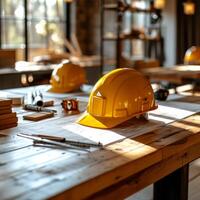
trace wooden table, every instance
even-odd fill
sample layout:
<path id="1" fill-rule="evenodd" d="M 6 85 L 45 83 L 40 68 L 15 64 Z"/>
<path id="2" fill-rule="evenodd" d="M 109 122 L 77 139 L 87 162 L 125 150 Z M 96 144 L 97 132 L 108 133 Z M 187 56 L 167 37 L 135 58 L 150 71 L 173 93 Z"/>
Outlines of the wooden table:
<path id="1" fill-rule="evenodd" d="M 171 83 L 178 84 L 182 84 L 189 81 L 190 82 L 200 79 L 200 66 L 194 65 L 185 65 L 181 66 L 175 66 L 167 68 L 156 68 L 146 69 L 142 70 L 143 73 L 152 80 L 159 81 L 168 81 Z"/>
<path id="2" fill-rule="evenodd" d="M 15 87 L 17 88 L 22 87 L 26 85 L 35 85 L 39 83 L 42 84 L 42 82 L 49 83 L 52 71 L 53 71 L 53 67 L 49 66 L 44 66 L 40 68 L 37 68 L 37 66 L 35 66 L 35 69 L 31 68 L 29 70 L 28 66 L 26 69 L 21 70 L 17 70 L 14 68 L 1 68 L 0 71 L 0 77 L 1 81 L 0 85 L 0 89 L 14 88 Z M 22 83 L 22 79 L 25 79 L 26 83 Z M 30 82 L 28 79 L 28 77 L 32 77 Z"/>
<path id="3" fill-rule="evenodd" d="M 29 66 L 22 66 L 24 65 L 14 68 L 1 68 L 0 71 L 0 89 L 17 88 L 27 86 L 31 86 L 41 84 L 48 84 L 51 77 L 52 72 L 56 65 L 35 65 L 33 64 Z M 88 84 L 95 84 L 99 77 L 100 70 L 100 66 L 88 66 L 84 67 L 86 71 Z M 26 83 L 22 83 L 22 78 L 25 82 Z"/>
<path id="4" fill-rule="evenodd" d="M 162 113 L 163 116 L 159 116 L 159 112 L 150 113 L 154 120 L 147 121 L 135 119 L 127 122 L 117 128 L 107 131 L 83 127 L 74 123 L 78 116 L 76 115 L 69 116 L 61 110 L 60 101 L 66 95 L 52 95 L 45 92 L 46 98 L 56 98 L 56 103 L 55 108 L 59 111 L 56 117 L 38 122 L 23 121 L 21 117 L 27 113 L 19 107 L 14 108 L 18 112 L 19 122 L 18 127 L 0 131 L 0 199 L 7 199 L 84 199 L 122 199 L 136 192 L 153 183 L 154 183 L 154 199 L 158 200 L 162 199 L 183 200 L 187 199 L 188 169 L 188 164 L 195 159 L 200 158 L 200 113 L 200 96 L 184 96 L 177 95 L 166 102 L 160 102 L 161 106 L 166 106 L 170 111 L 174 111 L 171 117 Z M 33 146 L 32 141 L 16 136 L 18 132 L 32 133 L 55 134 L 69 138 L 84 141 L 97 140 L 96 136 L 100 138 L 104 138 L 103 142 L 105 145 L 103 149 L 93 149 L 89 152 L 69 149 L 59 149 L 42 146 Z M 68 94 L 74 96 L 81 100 L 80 107 L 81 112 L 85 109 L 87 96 L 82 93 Z M 13 93 L 21 94 L 31 90 L 31 88 L 19 89 L 12 90 Z M 177 120 L 177 109 L 180 109 L 179 116 L 182 112 L 187 113 L 187 117 Z M 160 117 L 167 121 L 166 125 L 157 120 Z M 114 137 L 117 137 L 116 142 L 110 143 Z"/>

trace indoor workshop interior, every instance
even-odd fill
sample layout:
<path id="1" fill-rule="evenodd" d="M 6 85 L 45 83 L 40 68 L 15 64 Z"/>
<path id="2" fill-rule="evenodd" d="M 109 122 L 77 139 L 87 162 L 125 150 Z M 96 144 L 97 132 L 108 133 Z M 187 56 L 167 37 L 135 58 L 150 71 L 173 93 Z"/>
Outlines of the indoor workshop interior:
<path id="1" fill-rule="evenodd" d="M 200 23 L 200 0 L 0 0 L 0 200 L 80 200 L 84 199 L 97 200 L 200 200 Z"/>

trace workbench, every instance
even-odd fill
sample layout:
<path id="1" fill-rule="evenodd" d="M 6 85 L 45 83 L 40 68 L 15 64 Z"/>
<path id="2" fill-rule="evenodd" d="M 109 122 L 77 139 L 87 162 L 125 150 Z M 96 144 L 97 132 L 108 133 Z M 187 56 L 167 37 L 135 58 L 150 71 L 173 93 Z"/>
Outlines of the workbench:
<path id="1" fill-rule="evenodd" d="M 0 77 L 1 81 L 0 85 L 0 89 L 15 88 L 17 88 L 29 85 L 36 85 L 43 82 L 47 84 L 49 81 L 53 70 L 53 66 L 35 66 L 35 68 L 31 67 L 26 67 L 21 70 L 17 70 L 14 68 L 1 68 L 0 71 Z M 30 81 L 29 78 L 29 77 L 31 77 Z M 23 81 L 21 80 L 24 79 Z"/>
<path id="2" fill-rule="evenodd" d="M 142 72 L 150 79 L 154 81 L 167 81 L 174 84 L 181 84 L 191 82 L 189 83 L 194 82 L 198 80 L 200 80 L 200 66 L 198 65 L 176 65 L 178 66 L 166 67 L 162 67 L 146 69 L 143 69 Z"/>
<path id="3" fill-rule="evenodd" d="M 22 66 L 16 67 L 16 69 L 14 68 L 1 68 L 0 71 L 0 89 L 17 88 L 27 86 L 32 86 L 40 84 L 48 84 L 53 70 L 57 65 L 35 65 L 35 64 L 28 66 L 23 66 L 23 63 Z M 93 67 L 91 66 L 87 66 L 83 68 L 85 68 L 87 76 L 87 80 L 89 84 L 95 84 L 99 77 L 99 73 L 100 69 L 98 65 Z"/>
<path id="4" fill-rule="evenodd" d="M 44 92 L 44 98 L 54 99 L 56 103 L 54 109 L 59 110 L 56 117 L 37 122 L 23 121 L 22 116 L 27 113 L 20 107 L 13 108 L 18 113 L 19 123 L 17 127 L 0 131 L 0 199 L 60 199 L 123 199 L 153 183 L 154 183 L 154 200 L 186 200 L 188 189 L 188 177 L 189 163 L 194 160 L 200 157 L 200 95 L 192 96 L 186 93 L 182 95 L 172 95 L 167 102 L 159 102 L 159 108 L 160 110 L 150 113 L 150 120 L 133 119 L 111 130 L 103 130 L 84 127 L 75 123 L 80 115 L 68 115 L 61 109 L 60 102 L 65 97 L 76 97 L 80 102 L 80 111 L 83 112 L 86 108 L 88 96 L 81 92 L 69 94 L 59 94 L 57 95 Z M 16 136 L 21 132 L 35 134 L 49 134 L 61 136 L 76 140 L 97 142 L 100 140 L 104 145 L 103 149 L 97 148 L 93 148 L 88 152 L 81 150 L 54 148 L 42 145 L 37 146 L 33 146 L 32 141 Z M 18 89 L 8 90 L 11 94 L 25 94 L 35 88 Z"/>

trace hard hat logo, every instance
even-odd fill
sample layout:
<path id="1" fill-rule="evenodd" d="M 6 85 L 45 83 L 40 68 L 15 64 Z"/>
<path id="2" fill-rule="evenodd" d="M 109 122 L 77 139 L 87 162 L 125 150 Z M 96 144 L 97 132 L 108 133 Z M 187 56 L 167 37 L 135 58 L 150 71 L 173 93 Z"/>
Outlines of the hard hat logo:
<path id="1" fill-rule="evenodd" d="M 133 69 L 123 68 L 114 70 L 109 73 L 101 78 L 96 84 L 91 93 L 88 104 L 87 112 L 79 119 L 78 123 L 82 124 L 82 125 L 100 128 L 111 128 L 135 116 L 142 114 L 146 112 L 157 108 L 154 97 L 153 91 L 151 86 L 148 80 L 141 74 Z"/>
<path id="2" fill-rule="evenodd" d="M 50 79 L 51 88 L 49 91 L 53 92 L 62 93 L 75 91 L 75 90 L 79 89 L 82 84 L 86 83 L 86 76 L 85 72 L 83 68 L 77 65 L 73 64 L 69 62 L 65 62 L 57 66 L 52 73 L 51 80 Z"/>
<path id="3" fill-rule="evenodd" d="M 102 96 L 100 92 L 98 91 L 96 95 L 97 96 L 101 97 Z"/>

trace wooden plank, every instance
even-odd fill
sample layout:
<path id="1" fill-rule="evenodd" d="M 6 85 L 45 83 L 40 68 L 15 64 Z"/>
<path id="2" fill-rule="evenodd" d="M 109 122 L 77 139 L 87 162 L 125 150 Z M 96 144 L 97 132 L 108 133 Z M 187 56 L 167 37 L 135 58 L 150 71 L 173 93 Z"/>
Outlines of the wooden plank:
<path id="1" fill-rule="evenodd" d="M 171 125 L 166 128 L 171 129 L 174 131 L 169 131 L 167 135 L 166 134 L 162 135 L 161 130 L 159 130 L 155 131 L 156 135 L 160 135 L 163 137 L 157 137 L 154 135 L 151 136 L 156 138 L 155 139 L 151 144 L 151 146 L 157 149 L 159 149 L 164 148 L 162 154 L 164 159 L 173 155 L 176 153 L 182 152 L 184 149 L 197 143 L 200 142 L 199 131 L 200 133 L 200 125 L 199 127 L 200 121 L 199 114 L 196 114 L 178 122 L 175 122 L 171 124 Z M 136 138 L 136 140 L 144 143 L 145 141 L 144 136 Z M 171 145 L 171 144 L 175 144 L 176 145 Z M 179 129 L 179 132 L 175 132 L 178 131 Z"/>
<path id="2" fill-rule="evenodd" d="M 124 148 L 124 147 L 123 146 L 123 148 Z M 98 156 L 98 155 L 97 154 L 97 156 Z"/>
<path id="3" fill-rule="evenodd" d="M 28 144 L 30 144 L 29 141 L 24 140 L 26 141 L 23 142 L 28 142 Z M 126 150 L 125 148 L 124 151 Z M 132 143 L 133 143 L 133 142 L 132 141 Z M 127 150 L 128 152 L 128 149 Z"/>
<path id="4" fill-rule="evenodd" d="M 16 160 L 8 159 L 4 157 L 9 162 L 6 168 L 0 165 L 0 192 L 4 198 L 22 199 L 26 199 L 33 195 L 37 199 L 52 197 L 67 199 L 65 197 L 73 198 L 84 197 L 89 197 L 94 192 L 98 192 L 114 184 L 120 183 L 129 177 L 141 172 L 141 170 L 146 170 L 151 166 L 162 161 L 162 159 L 169 161 L 171 158 L 175 158 L 176 162 L 172 164 L 172 168 L 168 169 L 166 164 L 167 171 L 159 174 L 163 175 L 186 163 L 200 155 L 200 151 L 194 152 L 193 145 L 197 146 L 200 142 L 198 138 L 199 129 L 198 125 L 199 121 L 199 115 L 195 115 L 184 120 L 185 125 L 181 122 L 172 124 L 150 133 L 137 137 L 132 140 L 128 139 L 107 146 L 105 150 L 99 150 L 89 153 L 78 152 L 74 153 L 67 152 L 60 150 L 49 150 L 40 154 L 31 155 L 29 149 L 30 157 L 23 158 L 19 155 L 24 150 L 19 150 L 8 153 L 7 156 L 17 155 Z M 31 133 L 38 133 L 38 130 L 43 133 L 47 132 L 47 126 L 50 133 L 55 134 L 55 130 L 61 134 L 69 134 L 70 137 L 77 138 L 77 136 L 72 136 L 70 132 L 66 130 L 61 131 L 57 128 L 62 126 L 66 122 L 73 122 L 77 116 L 71 116 L 68 118 L 54 120 L 54 131 L 50 130 L 52 126 L 48 127 L 53 121 L 46 121 L 45 125 L 42 123 L 32 124 L 29 128 L 29 125 L 21 125 L 17 129 L 2 131 L 6 135 L 15 135 L 17 132 L 25 130 Z M 4 192 L 9 187 L 17 189 L 9 193 Z M 137 187 L 137 188 L 144 187 L 146 182 Z M 59 193 L 68 190 L 62 194 L 55 196 Z M 27 195 L 27 189 L 32 190 Z M 155 180 L 153 178 L 147 181 Z M 156 172 L 153 168 L 152 172 Z M 150 175 L 144 178 L 151 177 Z M 6 170 L 5 174 L 2 173 Z"/>
<path id="5" fill-rule="evenodd" d="M 6 67 L 13 68 L 15 67 L 16 57 L 16 49 L 1 49 L 0 52 L 0 68 L 4 68 Z"/>
<path id="6" fill-rule="evenodd" d="M 8 137 L 1 137 L 0 140 L 0 154 L 3 154 L 9 152 L 15 151 L 15 150 L 27 147 L 31 145 L 30 141 L 26 142 L 28 141 L 25 142 L 24 140 L 18 140 L 18 141 L 14 139 L 12 139 Z"/>
<path id="7" fill-rule="evenodd" d="M 28 183 L 28 185 L 30 184 L 30 186 L 37 185 L 39 187 L 42 185 L 38 185 L 39 182 L 45 184 L 43 183 L 49 184 L 49 182 L 54 182 L 55 178 L 57 180 L 61 180 L 65 178 L 66 177 L 73 175 L 72 171 L 70 170 L 72 166 L 76 166 L 76 165 L 72 165 L 71 160 L 70 162 L 65 160 L 66 164 L 68 164 L 64 167 L 64 171 L 60 171 L 63 173 L 58 174 L 54 167 L 54 165 L 51 171 L 55 171 L 56 174 L 54 175 L 55 174 L 49 174 L 48 178 L 46 175 L 49 173 L 44 170 L 43 172 L 45 176 L 39 180 L 38 179 L 34 181 L 32 179 L 29 183 L 30 179 L 26 179 L 29 177 L 30 177 L 30 166 L 29 169 L 29 173 L 27 175 L 27 178 L 25 177 L 26 186 Z M 90 166 L 85 166 L 85 163 L 82 161 L 81 163 L 83 163 L 83 168 L 86 168 Z M 69 179 L 67 183 L 67 185 L 71 185 L 71 181 Z M 34 176 L 35 174 L 33 170 L 31 170 L 32 174 L 31 176 Z M 41 174 L 42 176 L 41 171 L 37 170 L 36 173 L 36 175 L 38 171 L 41 177 Z M 9 195 L 12 195 L 12 193 L 8 193 L 10 194 L 7 194 L 7 198 L 11 196 Z M 78 173 L 76 172 L 80 170 L 75 168 L 75 172 L 73 173 Z M 24 187 L 24 193 L 26 193 L 26 187 Z M 9 183 L 6 186 L 4 183 L 5 188 L 8 187 Z M 85 158 L 85 161 L 88 162 L 88 160 L 89 159 Z M 1 188 L 0 191 L 1 192 L 4 188 Z M 94 162 L 93 158 L 89 161 L 93 161 Z M 79 167 L 81 165 L 79 164 L 78 164 Z M 93 166 L 92 162 L 91 165 L 92 166 Z M 2 180 L 5 180 L 5 176 L 4 179 Z M 7 177 L 6 180 L 8 179 Z M 104 155 L 103 153 L 102 155 Z M 80 163 L 80 159 L 79 162 Z M 95 170 L 94 168 L 93 170 Z M 24 171 L 23 173 L 25 173 Z M 34 189 L 33 187 L 32 189 Z"/>
<path id="8" fill-rule="evenodd" d="M 28 147 L 19 149 L 12 152 L 12 157 L 10 157 L 10 152 L 4 153 L 5 154 L 0 154 L 0 159 L 1 161 L 0 162 L 2 167 L 2 163 L 3 163 L 8 166 L 7 164 L 10 163 L 11 165 L 18 160 L 21 160 L 22 162 L 22 159 L 29 158 L 32 156 L 34 156 L 38 154 L 38 155 L 40 154 L 48 151 L 48 149 L 43 147 L 39 147 L 37 148 L 31 145 L 29 146 Z"/>
<path id="9" fill-rule="evenodd" d="M 200 159 L 198 159 L 190 163 L 189 170 L 189 195 L 188 199 L 191 200 L 199 200 L 200 198 L 200 193 L 199 189 L 200 181 L 200 171 L 199 169 Z M 152 200 L 153 198 L 153 184 L 149 186 L 134 194 L 127 198 L 125 199 L 128 200 Z"/>
<path id="10" fill-rule="evenodd" d="M 8 99 L 0 99 L 0 104 L 1 108 L 3 105 L 3 107 L 6 106 L 10 106 L 10 108 L 12 104 L 12 100 Z"/>
<path id="11" fill-rule="evenodd" d="M 189 67 L 187 71 L 186 67 L 185 70 L 179 66 L 180 67 L 163 68 L 158 68 L 146 69 L 141 72 L 145 73 L 148 77 L 149 76 L 153 78 L 154 77 L 160 77 L 161 79 L 166 77 L 170 78 L 170 76 L 176 78 L 187 78 L 196 79 L 200 78 L 200 71 L 196 66 L 196 71 L 194 67 L 193 70 L 189 70 Z"/>
<path id="12" fill-rule="evenodd" d="M 12 160 L 12 162 L 5 163 L 1 166 L 0 167 L 0 178 L 1 182 L 7 179 L 14 177 L 20 176 L 20 174 L 24 174 L 28 173 L 30 175 L 32 171 L 38 168 L 43 167 L 46 165 L 51 164 L 51 162 L 55 162 L 61 159 L 61 155 L 62 155 L 62 159 L 66 159 L 72 156 L 73 155 L 69 153 L 65 155 L 63 155 L 63 152 L 64 151 L 52 150 L 50 151 L 45 151 L 39 152 L 36 154 L 34 154 L 30 157 L 25 157 L 22 161 L 20 158 L 17 160 Z M 3 189 L 1 188 L 0 188 L 1 191 Z"/>
<path id="13" fill-rule="evenodd" d="M 199 157 L 200 149 L 200 144 L 195 145 L 195 146 L 188 149 L 184 152 L 177 154 L 174 156 L 172 156 L 165 160 L 154 165 L 131 177 L 126 180 L 119 183 L 105 190 L 90 197 L 90 199 L 121 199 L 126 198 L 126 197 L 155 182 L 169 174 L 175 170 L 183 166 L 186 163 L 182 161 L 185 160 L 185 156 L 186 152 L 191 155 L 187 158 L 187 163 L 191 162 L 192 160 L 197 158 Z"/>
<path id="14" fill-rule="evenodd" d="M 82 183 L 82 184 L 72 188 L 62 195 L 66 198 L 66 195 L 70 195 L 68 197 L 72 198 L 72 197 L 76 199 L 77 198 L 76 194 L 78 194 L 74 191 L 80 191 L 81 189 L 81 192 L 83 198 L 85 194 L 87 196 L 89 192 L 87 190 L 88 187 L 92 189 L 91 190 L 90 192 L 95 192 L 95 188 L 98 183 L 103 185 L 103 182 L 105 185 L 105 180 L 106 178 L 108 184 L 108 177 L 110 177 L 113 184 L 113 177 L 117 177 L 118 181 L 124 178 L 125 177 L 122 177 L 124 173 L 127 175 L 126 173 L 126 169 L 123 170 L 123 167 L 120 167 L 120 172 L 118 172 L 119 174 L 117 175 L 115 170 L 109 170 L 113 172 L 109 175 L 111 176 L 107 175 L 110 173 L 106 173 L 106 177 L 105 174 L 100 174 L 102 175 L 97 177 L 99 178 L 94 179 L 94 183 L 90 180 L 88 184 L 86 183 L 88 182 Z M 67 180 L 63 180 L 63 184 L 62 185 L 62 181 L 57 183 L 58 184 L 53 183 L 52 186 L 52 187 L 57 185 L 57 187 L 59 191 L 63 191 L 67 186 L 68 181 Z M 86 173 L 85 170 L 84 170 L 80 172 L 82 173 L 76 176 L 74 174 L 73 178 L 78 177 L 80 180 L 81 178 L 81 174 L 84 174 L 89 176 L 92 172 L 92 169 L 88 167 L 87 166 L 87 170 L 89 168 L 88 172 Z M 101 165 L 98 166 L 100 167 L 95 167 L 95 169 L 99 169 L 99 171 L 102 167 L 102 164 L 105 168 L 105 165 L 101 162 L 99 161 Z M 47 188 L 51 188 L 50 184 L 52 183 L 48 184 Z M 181 166 L 182 162 L 182 160 L 181 160 L 180 164 L 179 168 Z M 47 194 L 45 189 L 44 191 L 42 190 L 45 194 Z M 62 198 L 62 196 L 58 195 L 58 198 Z M 112 158 L 112 162 L 110 161 L 112 164 L 114 161 Z M 132 169 L 131 169 L 133 173 L 134 166 Z M 135 161 L 133 165 L 137 164 L 136 163 Z M 140 162 L 144 164 L 146 162 Z M 65 176 L 67 175 L 63 175 L 63 179 Z M 52 193 L 50 194 L 47 195 L 52 195 Z M 50 190 L 48 189 L 47 189 L 48 191 Z M 182 153 L 181 155 L 183 156 Z M 175 142 L 174 140 L 173 142 Z M 177 145 L 179 145 L 178 143 Z M 83 188 L 83 192 L 82 190 Z M 109 161 L 108 162 L 109 164 Z"/>
<path id="15" fill-rule="evenodd" d="M 84 169 L 77 170 L 72 174 L 68 172 L 62 173 L 57 175 L 57 179 L 56 177 L 51 177 L 57 180 L 59 181 L 53 182 L 54 181 L 49 182 L 46 186 L 51 186 L 51 184 L 55 184 L 54 187 L 57 190 L 63 190 L 63 186 L 66 187 L 71 187 L 69 186 L 76 183 L 74 182 L 80 181 L 86 176 L 91 179 L 92 178 L 92 184 L 96 184 L 96 179 L 93 179 L 91 176 L 93 176 L 92 173 L 93 175 L 95 170 L 95 173 L 97 169 L 95 166 L 92 165 L 84 167 Z M 104 168 L 106 169 L 101 168 L 99 172 L 97 173 L 101 173 L 102 170 L 106 170 L 110 171 L 111 164 L 113 165 L 115 164 L 117 160 L 115 160 L 112 162 L 109 161 L 107 165 L 104 162 Z M 111 181 L 117 181 L 121 179 L 120 171 L 118 171 L 118 175 L 119 174 L 116 178 L 114 175 Z M 140 165 L 135 162 L 135 164 L 131 167 L 130 165 L 130 169 L 127 171 L 132 171 L 132 169 L 136 169 L 139 167 L 140 169 Z M 82 185 L 81 187 L 85 187 L 80 190 L 82 191 L 81 194 L 85 189 L 87 194 L 88 190 L 87 186 Z M 143 160 L 145 163 L 145 159 L 146 159 L 146 163 L 148 159 L 153 160 L 156 158 L 150 157 L 152 158 L 145 158 L 144 160 Z M 73 183 L 71 179 L 66 179 L 66 177 L 73 177 Z M 45 191 L 40 192 L 37 194 L 44 194 L 47 192 Z M 85 171 L 87 171 L 85 175 L 84 173 L 84 177 L 81 175 Z M 64 196 L 70 198 L 71 198 L 71 195 Z M 39 190 L 43 187 L 39 188 L 36 189 Z M 121 157 L 121 161 L 123 158 L 124 157 Z M 87 169 L 89 168 L 90 170 L 88 171 Z M 65 186 L 62 184 L 65 183 Z M 52 193 L 55 194 L 55 191 Z M 103 181 L 104 183 L 105 185 L 105 181 Z M 92 189 L 91 187 L 91 191 L 92 193 Z M 22 197 L 20 196 L 20 198 L 24 198 Z M 86 194 L 83 194 L 83 195 L 84 196 Z M 125 157 L 124 160 L 125 162 Z M 126 161 L 127 163 L 127 158 Z M 49 193 L 48 196 L 50 195 Z M 66 169 L 68 169 L 67 167 Z M 103 180 L 105 180 L 104 178 Z M 102 182 L 101 184 L 103 184 Z M 83 191 L 81 190 L 83 189 Z M 127 169 L 127 166 L 126 167 Z"/>
<path id="16" fill-rule="evenodd" d="M 120 149 L 115 150 L 122 154 L 123 153 L 128 153 L 133 150 L 133 151 L 140 148 L 141 147 L 145 146 L 144 145 L 137 142 L 135 142 L 131 140 L 126 140 L 117 145 L 117 147 Z M 116 153 L 108 151 L 106 158 L 103 157 L 104 153 L 105 155 L 106 150 L 100 150 L 102 151 L 92 152 L 88 155 L 92 157 L 92 160 L 94 156 L 101 157 L 102 157 L 102 161 L 104 159 L 110 159 L 114 156 L 116 157 L 117 156 Z M 85 158 L 85 154 L 84 152 L 78 152 L 79 156 L 78 157 L 79 159 L 76 158 L 74 158 L 77 162 L 80 158 L 81 159 L 84 159 L 85 165 L 87 162 L 88 157 L 86 156 Z M 67 154 L 70 152 L 63 150 L 60 151 L 62 152 L 58 151 L 57 153 L 62 155 L 63 154 L 61 153 L 65 153 L 63 157 L 64 161 L 65 159 L 65 154 Z M 69 161 L 65 161 L 65 164 L 70 164 Z M 113 148 L 116 148 L 116 145 L 114 144 L 113 143 Z M 58 167 L 59 165 L 61 163 L 58 163 Z M 62 160 L 62 156 L 61 157 L 61 162 Z M 50 154 L 50 152 L 47 153 Z M 77 153 L 77 152 L 75 153 L 76 155 Z M 110 146 L 109 148 L 111 148 Z M 122 150 L 123 148 L 123 152 Z M 79 153 L 83 153 L 81 154 Z M 73 159 L 72 160 L 73 162 Z M 57 164 L 57 161 L 56 162 Z"/>

